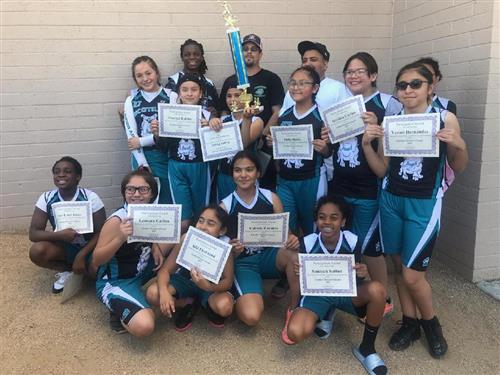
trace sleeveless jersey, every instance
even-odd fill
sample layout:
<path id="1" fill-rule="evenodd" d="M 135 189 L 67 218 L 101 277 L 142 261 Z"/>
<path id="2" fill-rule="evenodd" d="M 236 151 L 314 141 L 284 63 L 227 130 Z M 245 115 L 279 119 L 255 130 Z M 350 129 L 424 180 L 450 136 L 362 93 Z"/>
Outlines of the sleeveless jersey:
<path id="1" fill-rule="evenodd" d="M 449 99 L 441 97 L 439 97 L 436 93 L 433 97 L 433 104 L 432 102 L 433 107 L 435 107 L 439 109 L 444 109 L 449 111 L 456 115 L 457 113 L 457 107 L 455 103 Z"/>

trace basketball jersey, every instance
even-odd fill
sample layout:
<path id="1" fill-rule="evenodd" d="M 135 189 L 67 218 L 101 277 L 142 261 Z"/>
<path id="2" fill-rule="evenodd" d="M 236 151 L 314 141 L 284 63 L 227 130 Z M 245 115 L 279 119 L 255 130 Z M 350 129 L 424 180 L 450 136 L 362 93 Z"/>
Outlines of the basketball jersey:
<path id="1" fill-rule="evenodd" d="M 432 98 L 433 102 L 432 104 L 434 108 L 435 107 L 439 109 L 444 109 L 449 111 L 456 115 L 457 113 L 457 108 L 455 103 L 449 99 L 441 97 L 440 97 L 436 94 L 434 94 L 433 99 Z"/>

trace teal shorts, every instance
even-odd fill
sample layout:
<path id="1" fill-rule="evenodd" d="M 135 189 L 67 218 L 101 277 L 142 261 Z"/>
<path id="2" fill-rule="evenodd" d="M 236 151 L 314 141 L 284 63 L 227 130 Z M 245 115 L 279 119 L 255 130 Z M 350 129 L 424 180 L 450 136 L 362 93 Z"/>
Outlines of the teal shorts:
<path id="1" fill-rule="evenodd" d="M 190 279 L 178 273 L 176 273 L 170 276 L 170 285 L 175 288 L 176 292 L 175 297 L 178 299 L 188 298 L 189 297 L 196 298 L 200 301 L 202 306 L 206 308 L 208 304 L 208 299 L 213 293 L 204 290 L 200 288 Z"/>
<path id="2" fill-rule="evenodd" d="M 65 242 L 63 242 L 62 245 L 64 249 L 65 255 L 65 260 L 67 264 L 72 265 L 76 257 L 79 252 L 83 247 L 83 246 Z M 86 263 L 88 264 L 90 260 L 91 256 L 92 253 L 89 253 L 86 257 Z"/>
<path id="3" fill-rule="evenodd" d="M 384 252 L 389 255 L 400 255 L 402 263 L 405 267 L 420 271 L 425 271 L 429 264 L 433 248 L 439 232 L 442 201 L 442 198 L 422 199 L 397 196 L 383 190 L 381 194 L 380 203 L 380 227 L 381 241 Z"/>
<path id="4" fill-rule="evenodd" d="M 266 249 L 256 254 L 245 256 L 240 256 L 236 258 L 234 268 L 235 278 L 234 283 L 236 291 L 235 298 L 245 294 L 256 293 L 263 295 L 263 279 L 277 279 L 281 277 L 281 274 L 276 267 L 276 260 L 279 249 L 277 248 L 266 248 Z"/>
<path id="5" fill-rule="evenodd" d="M 217 195 L 218 201 L 220 201 L 232 193 L 236 190 L 236 185 L 232 177 L 223 173 L 219 172 L 217 176 Z"/>
<path id="6" fill-rule="evenodd" d="M 152 174 L 160 180 L 159 198 L 158 203 L 163 204 L 171 204 L 172 200 L 169 183 L 168 176 L 168 155 L 165 153 L 157 149 L 151 150 L 144 150 L 144 154 L 151 170 Z M 132 169 L 136 170 L 139 166 L 133 156 L 131 156 L 131 161 Z"/>
<path id="7" fill-rule="evenodd" d="M 319 320 L 325 320 L 331 308 L 337 309 L 358 317 L 362 317 L 366 316 L 366 306 L 361 308 L 354 306 L 352 301 L 352 297 L 331 297 L 309 296 L 303 296 L 299 303 L 299 307 L 307 309 L 313 312 L 317 315 Z"/>

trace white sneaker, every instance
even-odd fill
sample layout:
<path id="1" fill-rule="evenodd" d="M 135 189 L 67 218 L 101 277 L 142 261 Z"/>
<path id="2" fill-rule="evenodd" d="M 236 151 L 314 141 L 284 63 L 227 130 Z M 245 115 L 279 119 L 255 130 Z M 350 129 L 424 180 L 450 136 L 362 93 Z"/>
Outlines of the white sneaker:
<path id="1" fill-rule="evenodd" d="M 331 334 L 333 330 L 334 320 L 336 313 L 336 309 L 332 309 L 334 310 L 330 312 L 328 317 L 324 320 L 322 320 L 318 323 L 317 323 L 314 331 L 317 336 L 321 339 L 327 339 Z"/>
<path id="2" fill-rule="evenodd" d="M 60 272 L 55 274 L 56 280 L 53 285 L 52 292 L 55 294 L 61 293 L 63 291 L 65 282 L 73 273 L 74 272 L 67 271 L 63 271 L 65 272 Z"/>

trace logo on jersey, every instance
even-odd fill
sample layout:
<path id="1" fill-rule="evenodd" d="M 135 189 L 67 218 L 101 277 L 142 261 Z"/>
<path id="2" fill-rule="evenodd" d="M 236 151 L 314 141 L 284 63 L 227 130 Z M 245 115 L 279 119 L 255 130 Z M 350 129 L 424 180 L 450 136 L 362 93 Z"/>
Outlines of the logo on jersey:
<path id="1" fill-rule="evenodd" d="M 381 251 L 381 246 L 380 241 L 377 241 L 375 245 L 375 250 L 377 253 Z"/>
<path id="2" fill-rule="evenodd" d="M 412 180 L 417 181 L 423 178 L 422 171 L 422 164 L 423 158 L 418 157 L 416 158 L 405 158 L 402 163 L 401 161 L 399 174 L 403 179 L 407 180 L 409 179 L 408 175 L 412 175 Z"/>
<path id="3" fill-rule="evenodd" d="M 266 91 L 267 87 L 265 86 L 256 86 L 254 89 L 254 95 L 260 98 L 264 98 L 266 95 Z"/>
<path id="4" fill-rule="evenodd" d="M 299 169 L 304 166 L 301 159 L 286 159 L 284 162 L 285 166 L 290 169 L 295 168 L 295 169 Z"/>
<path id="5" fill-rule="evenodd" d="M 190 160 L 192 160 L 196 158 L 194 141 L 190 139 L 184 140 L 186 139 L 180 139 L 177 153 L 178 157 L 182 160 L 186 160 L 186 158 Z"/>
<path id="6" fill-rule="evenodd" d="M 283 121 L 278 125 L 281 126 L 292 126 L 293 124 L 293 122 L 291 121 Z"/>
<path id="7" fill-rule="evenodd" d="M 141 114 L 142 119 L 141 128 L 141 135 L 144 136 L 152 134 L 151 129 L 151 121 L 156 120 L 157 118 L 157 114 L 154 114 L 150 116 L 145 115 Z"/>
<path id="8" fill-rule="evenodd" d="M 147 245 L 138 244 L 138 249 L 136 246 L 136 250 L 141 250 L 141 252 L 139 260 L 137 266 L 137 275 L 141 274 L 144 271 L 148 264 L 151 252 L 151 246 Z"/>
<path id="9" fill-rule="evenodd" d="M 123 321 L 125 320 L 130 313 L 130 310 L 127 308 L 125 308 L 122 313 L 121 316 L 120 320 L 121 319 Z"/>
<path id="10" fill-rule="evenodd" d="M 359 151 L 356 137 L 354 137 L 341 142 L 339 148 L 338 153 L 337 162 L 341 167 L 345 167 L 347 162 L 350 168 L 354 168 L 361 164 L 358 160 Z"/>
<path id="11" fill-rule="evenodd" d="M 422 261 L 422 267 L 427 267 L 429 263 L 430 259 L 431 258 L 427 257 Z"/>

